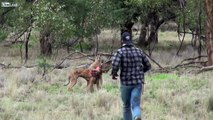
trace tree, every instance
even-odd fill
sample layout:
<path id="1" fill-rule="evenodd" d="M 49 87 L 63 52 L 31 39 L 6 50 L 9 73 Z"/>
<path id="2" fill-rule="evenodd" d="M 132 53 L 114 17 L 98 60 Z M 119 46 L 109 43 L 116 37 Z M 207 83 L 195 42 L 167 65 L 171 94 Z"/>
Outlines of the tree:
<path id="1" fill-rule="evenodd" d="M 206 33 L 207 43 L 207 47 L 208 59 L 209 65 L 213 65 L 213 1 L 211 0 L 205 0 L 206 6 L 206 10 L 208 18 L 207 19 L 207 28 Z"/>
<path id="2" fill-rule="evenodd" d="M 28 58 L 28 47 L 32 29 L 33 23 L 34 22 L 33 19 L 32 10 L 33 0 L 32 2 L 24 1 L 18 1 L 10 0 L 9 3 L 10 4 L 17 4 L 17 6 L 13 7 L 6 8 L 2 10 L 0 21 L 1 22 L 0 29 L 4 30 L 7 34 L 5 38 L 9 35 L 11 36 L 11 33 L 13 33 L 13 35 L 11 38 L 12 43 L 16 43 L 19 39 L 23 44 L 24 42 L 25 50 L 25 62 L 27 62 Z"/>
<path id="3" fill-rule="evenodd" d="M 64 6 L 63 9 L 67 14 L 66 13 L 66 18 L 70 21 L 73 27 L 72 32 L 74 37 L 81 38 L 76 41 L 80 43 L 86 40 L 83 39 L 85 38 L 91 38 L 95 36 L 96 41 L 97 44 L 98 42 L 98 38 L 97 36 L 100 32 L 101 29 L 105 28 L 109 28 L 114 25 L 115 25 L 115 16 L 116 16 L 113 11 L 115 5 L 110 1 L 103 0 L 105 1 L 97 0 L 58 0 L 59 4 L 63 5 Z M 87 42 L 94 43 L 94 41 L 93 39 L 89 39 L 89 41 Z M 96 49 L 98 50 L 98 44 L 96 45 Z"/>
<path id="4" fill-rule="evenodd" d="M 181 40 L 181 44 L 177 53 L 177 56 L 184 40 L 185 34 L 187 33 L 192 35 L 191 43 L 194 48 L 197 48 L 198 55 L 201 56 L 202 46 L 203 41 L 205 37 L 204 36 L 206 25 L 205 26 L 206 15 L 204 1 L 202 0 L 188 0 L 184 2 L 184 0 L 179 0 L 182 5 L 180 5 L 180 10 L 176 13 L 177 17 L 176 16 L 176 21 L 178 25 L 178 34 L 183 36 Z"/>
<path id="5" fill-rule="evenodd" d="M 109 16 L 112 15 L 107 13 L 111 13 L 113 7 L 112 6 L 110 2 L 111 1 L 89 0 L 91 1 L 85 0 L 55 0 L 51 1 L 41 0 L 37 3 L 35 10 L 35 14 L 36 24 L 38 31 L 40 31 L 40 42 L 41 54 L 46 55 L 51 55 L 52 47 L 58 45 L 65 44 L 65 46 L 70 46 L 66 44 L 73 43 L 80 43 L 84 41 L 84 38 L 90 38 L 95 36 L 100 33 L 100 30 L 108 25 L 113 17 Z M 92 43 L 94 42 L 92 41 L 88 41 Z M 73 39 L 73 38 L 77 38 L 78 39 Z"/>
<path id="6" fill-rule="evenodd" d="M 50 1 L 40 0 L 42 1 L 38 1 L 34 8 L 35 16 L 34 16 L 36 23 L 36 30 L 39 31 L 40 52 L 40 54 L 45 56 L 49 56 L 52 54 L 52 50 L 54 39 L 54 29 L 59 29 L 60 26 L 57 24 L 63 25 L 61 21 L 62 21 L 63 16 L 61 16 L 60 5 L 59 5 L 54 1 Z M 59 18 L 62 17 L 61 19 Z"/>
<path id="7" fill-rule="evenodd" d="M 158 41 L 158 31 L 160 26 L 164 23 L 168 21 L 175 21 L 176 16 L 177 18 L 176 12 L 178 11 L 179 7 L 179 5 L 177 1 L 171 0 L 160 0 L 154 1 L 156 0 L 151 0 L 149 1 L 145 1 L 141 2 L 142 10 L 142 14 L 140 15 L 142 26 L 139 38 L 138 45 L 142 46 L 146 46 L 153 42 L 157 43 Z"/>
<path id="8" fill-rule="evenodd" d="M 161 25 L 165 22 L 169 20 L 174 20 L 176 16 L 175 17 L 175 12 L 177 9 L 178 1 L 174 2 L 173 0 L 128 0 L 122 1 L 124 0 L 119 0 L 114 2 L 114 4 L 118 5 L 116 9 L 120 11 L 118 15 L 124 21 L 120 21 L 121 26 L 125 28 L 129 31 L 131 31 L 131 27 L 132 27 L 134 23 L 139 22 L 142 24 L 141 31 L 140 29 L 140 34 L 138 44 L 140 46 L 146 46 L 150 44 L 151 42 L 158 41 L 158 30 Z"/>

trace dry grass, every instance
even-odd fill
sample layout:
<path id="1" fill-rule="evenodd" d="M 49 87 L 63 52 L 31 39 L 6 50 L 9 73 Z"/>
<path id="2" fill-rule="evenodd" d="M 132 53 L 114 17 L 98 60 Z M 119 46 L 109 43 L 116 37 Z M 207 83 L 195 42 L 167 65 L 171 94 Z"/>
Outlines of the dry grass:
<path id="1" fill-rule="evenodd" d="M 101 90 L 90 93 L 85 91 L 86 84 L 85 80 L 80 79 L 72 92 L 67 91 L 67 87 L 62 85 L 67 82 L 67 76 L 70 70 L 80 64 L 92 62 L 88 60 L 82 59 L 80 60 L 66 61 L 66 65 L 70 67 L 60 70 L 55 70 L 47 74 L 46 79 L 42 79 L 40 70 L 36 68 L 4 69 L 0 69 L 0 119 L 3 120 L 120 120 L 122 117 L 122 104 L 119 95 L 120 95 L 119 88 L 119 81 L 112 81 L 109 74 L 104 74 L 104 82 Z M 170 73 L 153 73 L 151 72 L 146 75 L 146 82 L 144 92 L 142 98 L 143 117 L 147 120 L 211 120 L 213 117 L 213 111 L 208 107 L 211 107 L 209 102 L 212 96 L 213 88 L 212 71 L 196 75 L 190 73 L 184 72 L 184 68 L 183 69 L 175 70 Z M 175 46 L 178 42 L 175 33 L 160 33 L 159 38 L 160 38 L 160 42 L 153 54 L 153 58 L 163 65 L 172 66 L 180 62 L 182 59 L 195 56 L 194 55 L 192 50 L 186 42 L 184 48 L 189 51 L 181 51 L 181 56 L 175 57 L 176 47 L 172 48 L 167 46 Z M 0 58 L 0 63 L 10 63 L 13 65 L 21 65 L 18 53 L 16 49 L 7 51 L 5 48 L 0 48 L 0 53 L 3 57 Z M 63 53 L 48 60 L 50 63 L 54 63 L 58 60 L 66 55 L 63 50 Z M 33 50 L 33 56 L 27 64 L 36 64 L 36 57 L 37 52 Z M 100 36 L 100 39 L 110 40 L 112 38 L 108 38 L 106 36 Z M 180 71 L 183 71 L 182 74 L 176 74 Z M 116 44 L 115 47 L 119 47 Z M 166 45 L 168 48 L 164 48 Z M 153 65 L 155 70 L 155 65 Z"/>

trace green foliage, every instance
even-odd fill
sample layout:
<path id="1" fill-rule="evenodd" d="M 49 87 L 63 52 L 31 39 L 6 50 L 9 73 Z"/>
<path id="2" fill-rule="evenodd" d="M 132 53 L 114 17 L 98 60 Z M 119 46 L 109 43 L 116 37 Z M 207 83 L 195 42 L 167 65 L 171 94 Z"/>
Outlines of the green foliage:
<path id="1" fill-rule="evenodd" d="M 141 7 L 139 6 L 151 9 L 156 10 L 156 8 L 162 7 L 163 6 L 172 2 L 171 0 L 130 0 L 130 3 L 136 6 Z"/>
<path id="2" fill-rule="evenodd" d="M 167 88 L 168 87 L 172 89 L 175 87 L 175 83 L 174 85 L 173 82 L 180 79 L 176 74 L 170 74 L 160 73 L 158 74 L 153 74 L 150 78 L 149 76 L 146 80 L 149 84 L 151 81 L 152 85 L 152 89 L 151 87 L 149 90 L 148 92 L 147 90 L 149 98 L 152 98 L 153 99 L 157 97 L 158 96 L 157 94 L 158 90 L 159 90 L 166 84 L 168 84 Z"/>
<path id="3" fill-rule="evenodd" d="M 11 46 L 16 50 L 17 48 L 17 50 L 21 48 L 22 48 L 23 44 L 15 44 Z"/>
<path id="4" fill-rule="evenodd" d="M 36 28 L 40 31 L 47 27 L 54 36 L 56 44 L 61 43 L 66 43 L 67 40 L 69 40 L 74 37 L 87 38 L 91 37 L 100 33 L 100 29 L 103 28 L 110 27 L 109 25 L 115 21 L 110 20 L 114 17 L 107 13 L 112 13 L 110 12 L 113 8 L 112 4 L 108 1 L 92 0 L 93 1 L 77 0 L 54 0 L 52 1 L 40 0 L 33 9 L 34 13 L 34 19 L 36 22 Z M 87 45 L 83 46 L 87 49 Z M 58 46 L 60 45 L 55 45 Z"/>
<path id="5" fill-rule="evenodd" d="M 52 85 L 47 88 L 47 92 L 51 94 L 53 94 L 57 92 L 59 90 L 60 86 L 56 84 L 54 85 Z"/>
<path id="6" fill-rule="evenodd" d="M 39 35 L 38 31 L 33 30 L 31 33 L 29 46 L 35 46 L 39 44 L 38 35 Z"/>
<path id="7" fill-rule="evenodd" d="M 99 33 L 98 30 L 104 27 L 109 27 L 108 25 L 113 21 L 110 21 L 112 17 L 111 14 L 110 14 L 113 8 L 113 4 L 109 1 L 91 0 L 92 1 L 86 0 L 65 0 L 61 1 L 61 0 L 57 2 L 64 6 L 63 9 L 66 13 L 65 17 L 72 23 L 73 27 L 73 32 L 75 36 L 80 37 L 89 37 Z"/>
<path id="8" fill-rule="evenodd" d="M 63 44 L 72 38 L 76 37 L 79 38 L 86 38 L 93 37 L 98 34 L 100 34 L 100 29 L 113 28 L 120 28 L 120 24 L 121 25 L 129 19 L 135 22 L 138 20 L 143 23 L 147 21 L 152 22 L 151 18 L 153 14 L 158 16 L 160 20 L 171 20 L 171 16 L 176 17 L 176 21 L 179 21 L 181 26 L 183 26 L 183 18 L 185 13 L 186 19 L 186 23 L 189 28 L 193 28 L 198 27 L 199 21 L 201 21 L 202 32 L 205 28 L 205 22 L 206 16 L 204 10 L 204 1 L 200 0 L 188 0 L 183 15 L 183 11 L 179 9 L 179 5 L 178 1 L 170 0 L 38 0 L 36 3 L 28 2 L 21 0 L 10 0 L 18 3 L 19 7 L 15 8 L 8 8 L 6 9 L 0 8 L 0 14 L 8 9 L 11 9 L 11 11 L 5 15 L 5 21 L 4 25 L 6 29 L 3 30 L 9 32 L 0 32 L 0 40 L 3 40 L 7 34 L 12 33 L 19 33 L 25 30 L 32 25 L 34 30 L 39 32 L 48 29 L 54 38 L 53 44 Z M 202 18 L 199 20 L 199 12 Z M 87 44 L 85 47 L 87 48 Z"/>
<path id="9" fill-rule="evenodd" d="M 182 10 L 177 11 L 177 21 L 180 23 L 180 27 L 183 29 L 182 27 L 184 26 L 184 20 L 185 18 L 185 23 L 186 27 L 192 30 L 199 29 L 201 27 L 201 33 L 203 33 L 205 29 L 206 19 L 207 18 L 205 10 L 205 4 L 203 0 L 187 0 L 187 3 L 184 9 Z M 199 26 L 200 22 L 201 24 L 201 26 Z"/>
<path id="10" fill-rule="evenodd" d="M 45 27 L 48 27 L 48 31 L 49 30 L 55 34 L 55 35 L 59 40 L 64 39 L 70 38 L 73 34 L 72 33 L 73 26 L 69 20 L 65 17 L 67 13 L 61 9 L 65 6 L 61 5 L 55 1 L 51 1 L 42 0 L 38 2 L 33 9 L 34 9 L 34 18 L 36 22 L 37 27 L 36 28 L 40 31 L 47 28 Z"/>
<path id="11" fill-rule="evenodd" d="M 46 60 L 48 59 L 42 58 L 37 60 L 38 67 L 42 69 L 43 71 L 43 77 L 45 75 L 48 70 L 49 69 L 50 69 L 52 65 Z"/>
<path id="12" fill-rule="evenodd" d="M 66 87 L 62 87 L 61 85 L 57 84 L 51 84 L 53 85 L 43 86 L 43 90 L 44 88 L 46 92 L 50 94 L 60 94 L 60 92 L 64 92 L 65 93 L 70 91 L 67 91 Z"/>
<path id="13" fill-rule="evenodd" d="M 9 35 L 4 31 L 0 31 L 0 42 L 6 39 L 7 35 Z"/>
<path id="14" fill-rule="evenodd" d="M 17 1 L 15 2 L 19 5 L 18 6 L 17 8 L 9 8 L 7 9 L 11 9 L 9 13 L 7 15 L 6 13 L 5 20 L 5 25 L 7 28 L 11 28 L 9 30 L 12 32 L 19 32 L 23 30 L 24 30 L 31 25 L 31 13 L 32 15 L 31 9 L 31 5 L 29 4 L 24 3 L 26 2 L 21 1 Z"/>
<path id="15" fill-rule="evenodd" d="M 157 74 L 152 76 L 150 79 L 155 81 L 168 80 L 179 80 L 179 77 L 175 74 L 168 74 L 160 73 L 162 74 Z"/>
<path id="16" fill-rule="evenodd" d="M 85 42 L 81 42 L 81 44 L 78 44 L 74 46 L 74 49 L 77 50 L 81 50 L 81 46 L 82 48 L 82 49 L 87 51 L 92 49 L 93 47 L 94 46 L 90 43 Z"/>
<path id="17" fill-rule="evenodd" d="M 108 92 L 116 94 L 119 92 L 119 89 L 117 84 L 107 84 L 102 87 L 108 91 L 106 92 Z"/>
<path id="18" fill-rule="evenodd" d="M 150 16 L 151 14 L 156 13 L 162 21 L 162 19 L 168 20 L 167 19 L 170 17 L 171 13 L 174 14 L 178 7 L 177 1 L 169 0 L 130 0 L 129 3 L 132 7 L 132 8 L 136 9 L 134 11 L 139 13 L 140 15 L 140 21 L 143 23 L 149 18 L 153 16 Z"/>
<path id="19" fill-rule="evenodd" d="M 73 87 L 73 92 L 80 94 L 84 91 L 81 87 L 75 87 L 74 89 Z M 67 93 L 71 91 L 67 91 L 67 90 L 66 88 Z"/>
<path id="20" fill-rule="evenodd" d="M 38 59 L 37 62 L 39 67 L 44 68 L 42 67 L 50 68 L 51 66 L 51 64 L 46 60 L 48 59 L 42 58 L 40 59 Z"/>

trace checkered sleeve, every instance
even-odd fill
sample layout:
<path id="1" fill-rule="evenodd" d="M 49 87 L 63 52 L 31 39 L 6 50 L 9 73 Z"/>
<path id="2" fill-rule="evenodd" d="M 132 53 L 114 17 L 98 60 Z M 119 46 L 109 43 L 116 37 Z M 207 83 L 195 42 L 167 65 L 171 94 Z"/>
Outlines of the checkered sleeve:
<path id="1" fill-rule="evenodd" d="M 142 52 L 142 63 L 144 67 L 143 69 L 144 73 L 150 70 L 151 69 L 151 65 L 145 54 Z"/>
<path id="2" fill-rule="evenodd" d="M 118 50 L 116 54 L 113 56 L 112 63 L 112 73 L 111 74 L 115 76 L 118 76 L 117 72 L 118 72 L 120 66 L 121 60 L 121 54 L 119 50 Z"/>

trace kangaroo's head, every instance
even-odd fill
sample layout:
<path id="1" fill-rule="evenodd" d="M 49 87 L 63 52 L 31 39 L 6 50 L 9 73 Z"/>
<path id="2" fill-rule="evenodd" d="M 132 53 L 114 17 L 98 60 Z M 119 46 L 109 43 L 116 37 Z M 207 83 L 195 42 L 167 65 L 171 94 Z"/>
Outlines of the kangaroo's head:
<path id="1" fill-rule="evenodd" d="M 99 56 L 98 54 L 95 58 L 95 60 L 89 67 L 90 69 L 94 69 L 98 67 L 101 67 L 102 63 L 100 54 Z"/>

